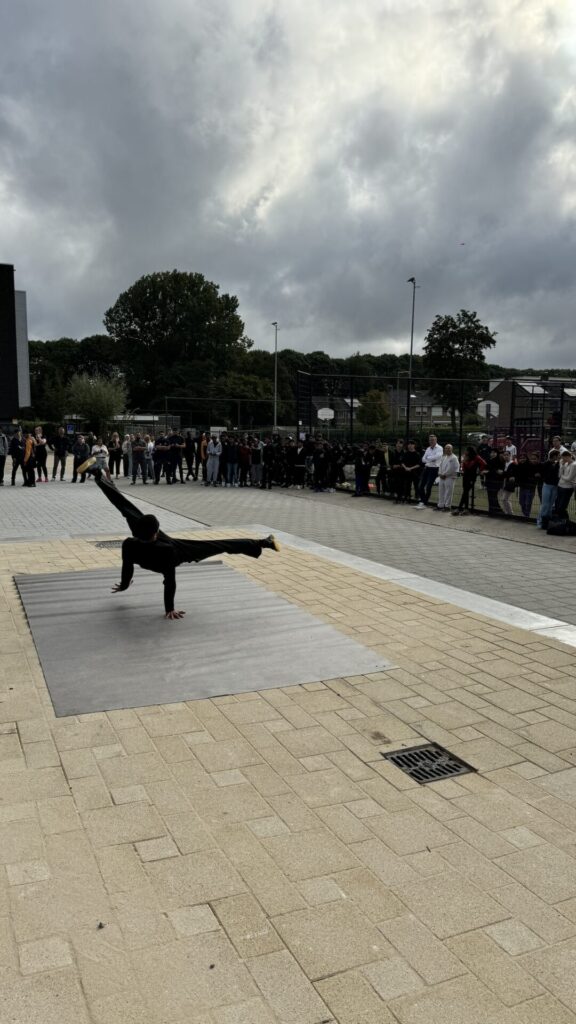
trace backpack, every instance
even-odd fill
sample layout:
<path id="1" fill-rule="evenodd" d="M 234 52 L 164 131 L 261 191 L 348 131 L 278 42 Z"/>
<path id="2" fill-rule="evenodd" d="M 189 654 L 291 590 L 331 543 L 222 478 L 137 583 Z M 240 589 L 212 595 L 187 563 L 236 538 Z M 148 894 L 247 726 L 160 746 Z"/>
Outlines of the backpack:
<path id="1" fill-rule="evenodd" d="M 551 517 L 546 531 L 548 535 L 557 536 L 571 536 L 576 535 L 576 523 L 572 523 L 569 519 L 565 518 Z"/>

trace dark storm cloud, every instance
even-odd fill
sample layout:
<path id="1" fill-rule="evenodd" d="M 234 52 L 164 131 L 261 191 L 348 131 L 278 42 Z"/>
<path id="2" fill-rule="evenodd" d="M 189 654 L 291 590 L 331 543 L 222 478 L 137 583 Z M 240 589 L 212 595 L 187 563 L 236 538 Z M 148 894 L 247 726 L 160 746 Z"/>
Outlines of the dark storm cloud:
<path id="1" fill-rule="evenodd" d="M 572 87 L 576 46 L 567 3 L 542 0 L 412 0 L 362 0 L 353 6 L 343 0 L 219 0 L 209 6 L 199 0 L 102 0 L 96 5 L 83 0 L 22 0 L 11 7 L 0 43 L 0 257 L 17 265 L 19 287 L 27 288 L 32 336 L 80 335 L 100 330 L 102 315 L 120 291 L 143 273 L 175 267 L 202 271 L 239 296 L 248 334 L 260 345 L 271 344 L 270 320 L 280 320 L 283 344 L 302 349 L 326 348 L 334 352 L 403 350 L 408 338 L 411 274 L 418 277 L 417 334 L 420 338 L 436 313 L 471 307 L 500 335 L 494 359 L 507 364 L 576 365 L 573 341 L 576 186 L 574 139 L 576 104 Z"/>

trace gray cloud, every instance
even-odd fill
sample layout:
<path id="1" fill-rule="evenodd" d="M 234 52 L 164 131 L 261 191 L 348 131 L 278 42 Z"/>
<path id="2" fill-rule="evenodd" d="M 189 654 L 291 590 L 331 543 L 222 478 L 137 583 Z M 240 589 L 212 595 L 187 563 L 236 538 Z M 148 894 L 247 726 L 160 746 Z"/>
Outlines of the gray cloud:
<path id="1" fill-rule="evenodd" d="M 387 0 L 310 0 L 218 0 L 209 7 L 200 0 L 102 0 L 96 5 L 84 0 L 22 0 L 8 12 L 8 27 L 0 39 L 0 257 L 17 265 L 18 286 L 28 289 L 31 336 L 83 335 L 100 330 L 102 315 L 121 290 L 146 271 L 175 268 L 199 270 L 239 296 L 248 334 L 263 348 L 272 343 L 271 319 L 280 320 L 282 344 L 299 349 L 403 351 L 409 339 L 410 275 L 418 278 L 417 341 L 437 314 L 471 306 L 499 335 L 493 358 L 508 365 L 576 365 L 573 341 L 576 189 L 574 59 L 576 48 L 573 14 L 566 0 Z"/>

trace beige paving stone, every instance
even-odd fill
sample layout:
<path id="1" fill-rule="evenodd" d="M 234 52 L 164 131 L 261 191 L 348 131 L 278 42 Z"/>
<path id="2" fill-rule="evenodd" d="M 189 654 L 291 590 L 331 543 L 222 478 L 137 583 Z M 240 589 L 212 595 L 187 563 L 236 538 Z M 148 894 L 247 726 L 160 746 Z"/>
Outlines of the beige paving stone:
<path id="1" fill-rule="evenodd" d="M 136 849 L 142 861 L 145 862 L 159 860 L 179 856 L 179 852 L 178 848 L 170 836 L 164 836 L 159 838 L 142 841 L 135 844 Z"/>
<path id="2" fill-rule="evenodd" d="M 549 903 L 556 903 L 576 896 L 576 860 L 565 852 L 547 844 L 519 851 L 496 860 L 499 865 L 537 896 Z"/>
<path id="3" fill-rule="evenodd" d="M 529 927 L 546 942 L 551 943 L 559 942 L 576 934 L 576 926 L 555 910 L 544 902 L 523 886 L 516 883 L 512 883 L 495 891 L 494 896 L 512 914 L 520 921 Z"/>
<path id="4" fill-rule="evenodd" d="M 110 794 L 114 803 L 118 805 L 126 803 L 138 802 L 142 801 L 146 802 L 150 802 L 149 796 L 144 786 L 140 785 L 134 785 L 111 789 Z"/>
<path id="5" fill-rule="evenodd" d="M 185 1019 L 187 1014 L 191 1015 L 220 1005 L 238 1002 L 257 996 L 258 992 L 245 966 L 241 964 L 232 946 L 221 932 L 211 932 L 189 937 L 160 947 L 141 950 L 133 954 L 133 965 L 147 1003 L 160 1019 L 176 1020 Z"/>
<path id="6" fill-rule="evenodd" d="M 481 823 L 470 817 L 462 817 L 450 821 L 447 826 L 458 836 L 476 849 L 486 857 L 491 858 L 514 852 L 514 846 L 504 837 L 504 833 L 496 833 L 484 827 Z"/>
<path id="7" fill-rule="evenodd" d="M 395 1020 L 386 1008 L 384 1003 L 376 993 L 374 989 L 358 971 L 350 971 L 316 982 L 316 989 L 333 1014 L 339 1024 L 395 1024 Z"/>
<path id="8" fill-rule="evenodd" d="M 106 719 L 98 719 L 90 715 L 90 721 L 79 722 L 71 718 L 57 720 L 51 725 L 54 741 L 59 751 L 67 751 L 82 748 L 92 748 L 107 745 L 115 745 L 118 741 L 117 735 Z"/>
<path id="9" fill-rule="evenodd" d="M 353 868 L 358 866 L 358 860 L 350 850 L 337 839 L 325 830 L 318 830 L 278 836 L 269 838 L 262 841 L 265 848 L 288 878 L 295 881 Z"/>
<path id="10" fill-rule="evenodd" d="M 159 736 L 154 738 L 154 746 L 164 761 L 169 764 L 195 760 L 191 747 L 187 743 L 181 735 L 170 735 L 168 736 Z"/>
<path id="11" fill-rule="evenodd" d="M 259 841 L 246 829 L 241 826 L 236 828 L 219 831 L 216 835 L 219 844 L 244 880 L 248 888 L 258 900 L 265 911 L 271 916 L 302 908 L 306 905 L 302 895 L 281 870 Z"/>
<path id="12" fill-rule="evenodd" d="M 135 984 L 133 987 L 125 988 L 114 994 L 91 1000 L 90 1007 L 93 1024 L 155 1024 L 145 1003 Z"/>
<path id="13" fill-rule="evenodd" d="M 372 817 L 367 820 L 367 827 L 381 838 L 393 851 L 401 855 L 413 853 L 456 842 L 454 834 L 424 811 L 414 807 L 411 811 L 401 811 L 391 815 L 382 815 L 378 817 Z"/>
<path id="14" fill-rule="evenodd" d="M 387 886 L 394 887 L 403 883 L 414 881 L 418 878 L 416 873 L 405 860 L 393 852 L 380 839 L 372 839 L 367 841 L 353 844 L 351 848 L 356 856 Z"/>
<path id="15" fill-rule="evenodd" d="M 35 803 L 31 802 L 16 803 L 0 805 L 0 824 L 9 822 L 36 818 L 37 812 Z"/>
<path id="16" fill-rule="evenodd" d="M 160 837 L 166 834 L 166 828 L 155 808 L 143 803 L 134 803 L 97 809 L 84 813 L 83 818 L 88 835 L 94 847 L 106 846 L 140 841 Z"/>
<path id="17" fill-rule="evenodd" d="M 497 789 L 485 794 L 474 794 L 454 800 L 454 804 L 460 811 L 470 815 L 488 828 L 497 831 L 525 825 L 530 826 L 535 819 L 536 813 L 531 806 L 506 792 Z"/>
<path id="18" fill-rule="evenodd" d="M 246 703 L 230 704 L 222 708 L 223 713 L 234 725 L 239 725 L 270 721 L 278 719 L 280 715 L 278 710 L 271 706 L 269 702 L 263 699 L 257 699 Z"/>
<path id="19" fill-rule="evenodd" d="M 51 875 L 50 866 L 45 860 L 37 860 L 35 861 L 25 861 L 14 864 L 10 864 L 6 865 L 7 880 L 10 885 L 20 885 L 47 880 Z"/>
<path id="20" fill-rule="evenodd" d="M 238 822 L 242 822 L 257 818 L 270 817 L 271 811 L 270 805 L 261 797 L 251 785 L 239 785 L 231 787 L 215 787 L 209 790 L 197 790 L 193 795 L 189 794 L 194 808 L 208 826 L 216 826 Z"/>
<path id="21" fill-rule="evenodd" d="M 131 845 L 123 845 L 104 848 L 96 851 L 97 862 L 108 893 L 128 892 L 146 890 L 152 893 L 152 887 L 148 877 L 137 854 Z"/>
<path id="22" fill-rule="evenodd" d="M 523 778 L 532 779 L 544 776 L 548 774 L 546 769 L 540 767 L 528 761 L 523 761 L 511 766 L 511 770 Z"/>
<path id="23" fill-rule="evenodd" d="M 302 799 L 293 792 L 271 795 L 267 800 L 292 832 L 303 831 L 318 828 L 320 824 L 319 816 L 309 809 Z"/>
<path id="24" fill-rule="evenodd" d="M 81 821 L 78 815 L 73 797 L 58 797 L 37 802 L 41 826 L 45 835 L 78 830 L 81 826 Z"/>
<path id="25" fill-rule="evenodd" d="M 169 912 L 168 917 L 177 934 L 185 936 L 191 936 L 220 929 L 220 923 L 209 906 L 205 904 L 200 906 L 184 907 Z"/>
<path id="26" fill-rule="evenodd" d="M 384 778 L 376 778 L 360 783 L 363 793 L 377 802 L 388 812 L 394 812 L 411 809 L 412 805 L 407 791 L 399 793 L 398 789 Z M 434 793 L 429 795 L 434 798 Z"/>
<path id="27" fill-rule="evenodd" d="M 519 754 L 514 750 L 490 738 L 477 739 L 464 743 L 452 744 L 450 748 L 452 752 L 478 770 L 484 772 L 515 764 L 523 760 L 523 756 Z"/>
<path id="28" fill-rule="evenodd" d="M 166 911 L 184 906 L 207 902 L 244 891 L 245 886 L 238 874 L 219 849 L 214 849 L 174 858 L 147 863 L 146 869 L 162 906 Z"/>
<path id="29" fill-rule="evenodd" d="M 277 1020 L 261 999 L 254 998 L 232 1006 L 224 1006 L 216 1008 L 211 1012 L 215 1024 L 276 1024 Z"/>
<path id="30" fill-rule="evenodd" d="M 354 869 L 338 873 L 333 876 L 342 897 L 351 902 L 361 910 L 368 918 L 376 923 L 380 923 L 404 912 L 404 907 L 388 887 L 381 882 L 372 872 L 362 866 Z"/>
<path id="31" fill-rule="evenodd" d="M 191 733 L 202 728 L 198 718 L 188 709 L 182 710 L 167 710 L 160 714 L 147 716 L 141 720 L 145 728 L 151 737 L 161 737 L 172 736 L 184 733 Z"/>
<path id="32" fill-rule="evenodd" d="M 567 766 L 564 758 L 544 750 L 540 747 L 532 743 L 525 742 L 520 744 L 515 748 L 517 752 L 523 755 L 523 757 L 551 772 L 559 770 Z"/>
<path id="33" fill-rule="evenodd" d="M 489 926 L 485 929 L 486 933 L 510 955 L 515 956 L 540 948 L 543 944 L 541 939 L 525 925 L 514 919 Z"/>
<path id="34" fill-rule="evenodd" d="M 168 830 L 182 854 L 193 853 L 213 847 L 215 843 L 212 835 L 203 823 L 199 816 L 192 811 L 187 812 L 163 813 L 163 819 Z"/>
<path id="35" fill-rule="evenodd" d="M 576 745 L 576 731 L 556 722 L 549 721 L 526 727 L 519 730 L 519 734 L 531 742 L 553 753 L 567 749 Z"/>
<path id="36" fill-rule="evenodd" d="M 547 775 L 540 780 L 538 784 L 542 786 L 544 790 L 563 800 L 565 800 L 571 803 L 576 803 L 576 768 L 567 768 L 566 770 L 558 771 L 551 775 Z"/>
<path id="37" fill-rule="evenodd" d="M 70 973 L 64 970 L 53 973 L 42 973 L 22 978 L 8 971 L 0 981 L 0 1003 L 4 1019 L 12 1024 L 90 1024 L 84 997 L 77 979 Z"/>
<path id="38" fill-rule="evenodd" d="M 274 923 L 281 937 L 309 978 L 315 980 L 374 961 L 387 955 L 388 945 L 382 935 L 354 905 L 341 902 L 333 902 L 310 909 L 295 912 L 274 919 Z"/>
<path id="39" fill-rule="evenodd" d="M 256 764 L 262 761 L 262 757 L 255 751 L 249 743 L 242 739 L 200 744 L 195 750 L 195 755 L 207 772 L 214 772 L 230 770 Z"/>
<path id="40" fill-rule="evenodd" d="M 331 1019 L 326 1005 L 316 992 L 304 973 L 288 951 L 280 951 L 250 960 L 248 967 L 256 983 L 273 1011 L 283 1024 L 318 1024 Z"/>
<path id="41" fill-rule="evenodd" d="M 140 724 L 138 726 L 118 733 L 120 739 L 124 750 L 127 755 L 132 755 L 145 752 L 155 752 L 154 745 L 149 735 Z"/>
<path id="42" fill-rule="evenodd" d="M 106 922 L 105 927 L 100 929 L 96 927 L 72 929 L 71 937 L 78 970 L 82 985 L 87 998 L 91 1002 L 113 993 L 118 994 L 134 985 L 135 980 L 130 961 L 124 946 L 122 933 L 117 924 Z"/>
<path id="43" fill-rule="evenodd" d="M 406 961 L 399 957 L 364 966 L 362 972 L 374 987 L 379 996 L 386 1002 L 393 999 L 423 989 L 423 982 Z"/>
<path id="44" fill-rule="evenodd" d="M 470 882 L 454 872 L 449 871 L 442 875 L 398 885 L 398 895 L 416 917 L 420 920 L 438 937 L 443 939 L 495 923 L 509 916 L 505 910 L 493 899 Z"/>
<path id="45" fill-rule="evenodd" d="M 349 750 L 332 751 L 328 756 L 331 762 L 353 781 L 359 781 L 373 777 L 373 771 L 371 767 L 365 764 Z"/>
<path id="46" fill-rule="evenodd" d="M 141 949 L 152 946 L 158 946 L 173 941 L 176 933 L 166 915 L 159 910 L 157 904 L 151 900 L 148 893 L 138 892 L 115 894 L 112 898 L 115 914 L 115 919 L 121 931 L 123 943 L 128 950 Z"/>
<path id="47" fill-rule="evenodd" d="M 470 880 L 481 889 L 491 891 L 500 886 L 508 884 L 509 878 L 506 873 L 496 866 L 494 862 L 485 857 L 475 848 L 465 843 L 455 843 L 438 849 L 438 853 L 451 867 Z"/>
<path id="48" fill-rule="evenodd" d="M 42 860 L 44 853 L 44 845 L 41 831 L 37 822 L 33 820 L 16 820 L 3 823 L 0 829 L 0 864 L 10 864 L 22 861 Z"/>
<path id="49" fill-rule="evenodd" d="M 413 915 L 401 915 L 380 923 L 380 929 L 389 941 L 428 984 L 436 984 L 465 973 L 465 969 L 461 961 L 441 942 Z"/>
<path id="50" fill-rule="evenodd" d="M 70 948 L 67 942 L 58 936 L 31 942 L 24 942 L 19 947 L 20 970 L 24 975 L 66 967 L 72 964 L 72 958 Z"/>
<path id="51" fill-rule="evenodd" d="M 371 839 L 374 834 L 343 805 L 331 805 L 317 808 L 317 815 L 335 834 L 341 840 L 346 843 L 354 843 Z"/>
<path id="52" fill-rule="evenodd" d="M 531 998 L 543 995 L 544 991 L 526 971 L 484 932 L 472 932 L 466 935 L 456 936 L 447 940 L 447 945 L 478 978 L 507 1006 L 512 1006 Z"/>
<path id="53" fill-rule="evenodd" d="M 83 778 L 70 780 L 70 786 L 76 808 L 80 811 L 84 811 L 110 805 L 112 801 L 109 791 L 100 778 L 96 777 L 87 777 Z"/>
<path id="54" fill-rule="evenodd" d="M 342 749 L 342 745 L 338 738 L 333 735 L 321 726 L 312 726 L 308 728 L 298 728 L 277 734 L 280 741 L 294 757 L 300 758 L 313 755 L 318 755 L 333 751 Z"/>
<path id="55" fill-rule="evenodd" d="M 515 1010 L 519 1024 L 565 1024 L 576 1024 L 576 1016 L 552 996 L 548 994 L 536 999 L 528 1001 L 518 1006 Z"/>
<path id="56" fill-rule="evenodd" d="M 211 774 L 211 778 L 217 786 L 241 785 L 246 784 L 248 780 L 239 769 L 231 769 L 226 771 L 216 772 Z"/>
<path id="57" fill-rule="evenodd" d="M 334 768 L 330 770 L 304 774 L 290 777 L 290 784 L 298 796 L 310 807 L 314 808 L 332 804 L 346 803 L 363 798 L 364 794 L 360 788 L 338 769 Z"/>
<path id="58" fill-rule="evenodd" d="M 99 775 L 99 767 L 90 749 L 80 749 L 64 752 L 60 752 L 62 766 L 68 779 L 80 778 Z"/>
<path id="59" fill-rule="evenodd" d="M 325 754 L 318 755 L 313 755 L 299 758 L 301 765 L 308 771 L 313 771 L 328 770 L 332 768 L 332 763 Z"/>
<path id="60" fill-rule="evenodd" d="M 41 742 L 25 743 L 23 746 L 24 753 L 28 768 L 36 768 L 56 766 L 60 766 L 60 757 L 52 740 L 39 741 Z"/>
<path id="61" fill-rule="evenodd" d="M 511 686 L 503 690 L 492 692 L 489 699 L 491 703 L 513 714 L 516 714 L 530 711 L 542 706 L 545 702 L 542 698 L 523 691 L 513 686 Z"/>
<path id="62" fill-rule="evenodd" d="M 534 846 L 541 845 L 546 842 L 542 837 L 536 834 L 524 826 L 504 830 L 499 834 L 507 840 L 515 847 L 519 849 L 525 849 Z"/>
<path id="63" fill-rule="evenodd" d="M 302 881 L 299 885 L 299 889 L 306 901 L 309 905 L 315 907 L 319 905 L 337 900 L 343 899 L 344 895 L 335 879 L 331 877 L 315 878 Z"/>
<path id="64" fill-rule="evenodd" d="M 247 893 L 216 901 L 212 905 L 215 914 L 242 959 L 261 955 L 283 949 L 283 944 L 271 922 L 265 915 L 257 902 L 252 895 Z M 284 917 L 277 920 L 283 921 Z"/>
<path id="65" fill-rule="evenodd" d="M 248 826 L 255 836 L 262 838 L 284 834 L 289 832 L 288 826 L 277 816 L 273 816 L 269 818 L 256 819 L 248 823 Z"/>
<path id="66" fill-rule="evenodd" d="M 481 713 L 464 705 L 458 701 L 447 701 L 449 702 L 427 707 L 425 717 L 448 731 L 455 729 L 473 725 L 482 720 L 483 717 Z"/>
<path id="67" fill-rule="evenodd" d="M 170 770 L 157 752 L 151 751 L 107 759 L 99 762 L 99 768 L 106 784 L 111 788 L 118 788 L 124 786 L 147 783 L 171 778 Z"/>
<path id="68" fill-rule="evenodd" d="M 576 899 L 572 898 L 556 905 L 556 909 L 571 921 L 576 923 Z"/>
<path id="69" fill-rule="evenodd" d="M 574 968 L 576 961 L 576 941 L 572 939 L 562 944 L 526 954 L 519 959 L 523 967 L 528 971 L 554 996 L 567 1006 L 572 1012 L 576 1012 L 576 974 Z"/>
<path id="70" fill-rule="evenodd" d="M 460 978 L 452 979 L 435 986 L 423 989 L 416 993 L 393 1000 L 390 1005 L 391 1010 L 401 1024 L 482 1024 L 517 1024 L 517 1018 L 514 1010 L 509 1009 L 488 989 L 476 978 L 469 975 Z"/>
<path id="71" fill-rule="evenodd" d="M 447 870 L 447 863 L 437 853 L 426 851 L 425 852 L 404 856 L 404 861 L 418 873 L 426 877 L 429 877 L 436 874 L 440 874 Z"/>
<path id="72" fill-rule="evenodd" d="M 243 767 L 243 773 L 248 780 L 262 796 L 267 797 L 279 794 L 290 792 L 290 788 L 287 782 L 267 764 L 264 763 Z"/>
<path id="73" fill-rule="evenodd" d="M 377 815 L 383 815 L 383 808 L 373 800 L 369 798 L 354 801 L 346 805 L 347 808 L 360 819 Z M 387 814 L 385 819 L 389 820 L 389 816 Z"/>

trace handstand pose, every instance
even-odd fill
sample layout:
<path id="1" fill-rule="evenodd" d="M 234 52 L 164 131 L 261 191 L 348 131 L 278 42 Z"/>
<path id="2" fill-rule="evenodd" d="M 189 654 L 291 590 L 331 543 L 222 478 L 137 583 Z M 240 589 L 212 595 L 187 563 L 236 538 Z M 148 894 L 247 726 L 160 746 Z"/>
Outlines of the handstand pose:
<path id="1" fill-rule="evenodd" d="M 161 573 L 164 578 L 164 595 L 165 617 L 169 619 L 181 619 L 186 612 L 174 609 L 174 598 L 176 590 L 176 567 L 183 563 L 200 561 L 221 553 L 240 554 L 258 558 L 264 549 L 280 550 L 279 545 L 272 535 L 264 539 L 182 540 L 171 538 L 161 531 L 158 519 L 153 515 L 143 513 L 123 495 L 112 482 L 103 478 L 102 470 L 94 465 L 96 458 L 90 458 L 78 468 L 77 473 L 90 472 L 102 492 L 126 519 L 133 537 L 125 539 L 122 545 L 122 567 L 121 582 L 113 587 L 112 593 L 126 590 L 131 584 L 135 565 L 151 571 Z"/>

